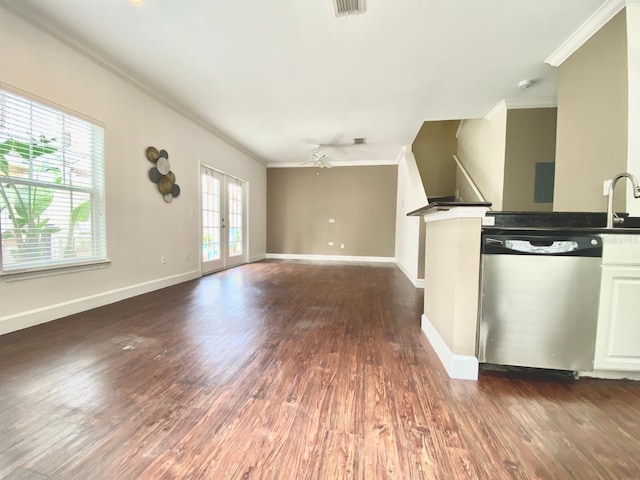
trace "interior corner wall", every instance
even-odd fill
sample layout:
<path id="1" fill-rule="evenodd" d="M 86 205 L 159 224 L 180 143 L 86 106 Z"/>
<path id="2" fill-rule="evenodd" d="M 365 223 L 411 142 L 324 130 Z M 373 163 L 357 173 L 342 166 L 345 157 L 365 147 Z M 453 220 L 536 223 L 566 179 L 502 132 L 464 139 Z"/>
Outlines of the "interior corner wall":
<path id="1" fill-rule="evenodd" d="M 627 170 L 628 114 L 627 30 L 625 9 L 612 19 L 557 68 L 558 113 L 555 181 L 554 196 L 554 211 L 606 211 L 607 198 L 602 195 L 603 181 Z M 624 212 L 626 201 L 621 192 L 616 195 L 616 209 Z M 619 185 L 621 191 L 626 187 Z"/>
<path id="2" fill-rule="evenodd" d="M 460 123 L 457 119 L 447 121 L 430 121 L 424 122 L 412 145 L 412 149 L 425 190 L 430 197 L 453 196 L 456 188 L 456 166 L 452 157 L 456 153 L 457 145 L 456 132 Z"/>
<path id="3" fill-rule="evenodd" d="M 503 191 L 505 167 L 507 112 L 504 110 L 491 119 L 478 119 L 464 120 L 460 126 L 459 130 L 457 148 L 457 155 L 482 194 L 487 201 L 492 202 L 492 210 L 497 211 L 503 210 Z"/>
<path id="4" fill-rule="evenodd" d="M 5 333 L 200 276 L 199 253 L 200 184 L 199 167 L 202 162 L 249 182 L 249 258 L 263 258 L 266 239 L 266 167 L 151 97 L 113 73 L 19 18 L 0 8 L 0 81 L 98 120 L 105 125 L 105 176 L 108 256 L 112 262 L 105 268 L 13 281 L 6 277 L 0 278 L 0 333 Z M 149 144 L 168 151 L 172 169 L 181 188 L 181 195 L 169 204 L 164 202 L 155 185 L 148 180 L 149 163 L 144 153 Z M 166 265 L 160 262 L 160 255 L 166 255 Z"/>
<path id="5" fill-rule="evenodd" d="M 503 211 L 552 211 L 553 203 L 534 203 L 535 176 L 536 162 L 555 162 L 557 115 L 557 108 L 531 108 L 529 109 L 513 109 L 507 111 L 506 145 L 503 199 Z"/>
<path id="6" fill-rule="evenodd" d="M 401 155 L 398 162 L 395 240 L 395 258 L 398 266 L 417 287 L 420 280 L 424 279 L 424 256 L 425 252 L 424 235 L 425 224 L 422 217 L 407 216 L 407 213 L 427 205 L 428 201 L 420 177 L 413 153 L 407 152 Z"/>
<path id="7" fill-rule="evenodd" d="M 379 257 L 394 257 L 395 241 L 397 165 L 366 166 L 323 168 L 267 168 L 267 252 L 272 254 L 335 255 Z"/>
<path id="8" fill-rule="evenodd" d="M 640 3 L 627 3 L 626 9 L 627 31 L 628 77 L 628 144 L 627 171 L 633 173 L 640 179 Z M 630 188 L 628 190 L 627 211 L 633 216 L 640 216 L 640 200 L 633 199 Z"/>

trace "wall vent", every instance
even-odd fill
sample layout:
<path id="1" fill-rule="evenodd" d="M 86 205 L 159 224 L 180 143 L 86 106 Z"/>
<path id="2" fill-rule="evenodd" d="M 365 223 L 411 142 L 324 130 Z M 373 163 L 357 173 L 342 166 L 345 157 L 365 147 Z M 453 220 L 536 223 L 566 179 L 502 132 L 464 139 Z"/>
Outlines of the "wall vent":
<path id="1" fill-rule="evenodd" d="M 366 144 L 366 138 L 362 137 L 360 138 L 354 138 L 353 140 L 355 145 L 359 145 Z"/>
<path id="2" fill-rule="evenodd" d="M 356 14 L 360 14 L 364 13 L 365 9 L 365 0 L 333 0 L 334 4 L 335 11 L 336 17 L 345 16 Z"/>

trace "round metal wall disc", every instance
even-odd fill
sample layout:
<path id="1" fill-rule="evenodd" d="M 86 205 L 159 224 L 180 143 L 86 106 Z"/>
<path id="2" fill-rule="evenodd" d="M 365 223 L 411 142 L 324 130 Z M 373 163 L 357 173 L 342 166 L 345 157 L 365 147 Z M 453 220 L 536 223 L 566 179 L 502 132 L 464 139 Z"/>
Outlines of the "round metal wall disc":
<path id="1" fill-rule="evenodd" d="M 165 150 L 160 150 L 158 154 L 159 156 L 160 157 L 168 159 L 168 152 Z"/>
<path id="2" fill-rule="evenodd" d="M 155 147 L 151 146 L 149 146 L 146 150 L 146 155 L 147 159 L 151 162 L 156 162 L 159 157 L 159 152 Z"/>
<path id="3" fill-rule="evenodd" d="M 155 166 L 148 170 L 150 171 L 148 173 L 149 178 L 152 182 L 157 184 L 162 177 L 162 175 Z"/>
<path id="4" fill-rule="evenodd" d="M 162 175 L 166 175 L 169 173 L 170 169 L 170 165 L 168 159 L 167 159 L 163 157 L 159 157 L 157 161 L 156 166 L 158 170 Z"/>
<path id="5" fill-rule="evenodd" d="M 158 185 L 159 191 L 163 194 L 170 194 L 172 191 L 173 183 L 166 175 L 159 180 Z"/>
<path id="6" fill-rule="evenodd" d="M 171 193 L 163 195 L 164 201 L 167 203 L 171 203 L 173 199 L 173 197 Z"/>
<path id="7" fill-rule="evenodd" d="M 179 185 L 174 183 L 172 186 L 172 190 L 171 192 L 173 196 L 174 197 L 178 197 L 180 194 L 181 190 Z"/>

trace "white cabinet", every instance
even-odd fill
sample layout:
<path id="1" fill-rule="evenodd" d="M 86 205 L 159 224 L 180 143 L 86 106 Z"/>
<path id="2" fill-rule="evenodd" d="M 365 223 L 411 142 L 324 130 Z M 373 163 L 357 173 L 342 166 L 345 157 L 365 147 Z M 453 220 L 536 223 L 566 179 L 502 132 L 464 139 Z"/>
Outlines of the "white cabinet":
<path id="1" fill-rule="evenodd" d="M 603 237 L 604 248 L 600 298 L 594 367 L 597 370 L 640 371 L 640 235 L 607 235 Z"/>

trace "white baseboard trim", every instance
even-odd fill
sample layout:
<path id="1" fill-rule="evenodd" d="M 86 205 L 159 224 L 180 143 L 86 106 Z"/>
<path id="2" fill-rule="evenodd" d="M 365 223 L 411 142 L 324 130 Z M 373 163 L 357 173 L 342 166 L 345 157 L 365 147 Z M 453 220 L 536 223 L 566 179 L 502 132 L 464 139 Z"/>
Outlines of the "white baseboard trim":
<path id="1" fill-rule="evenodd" d="M 266 254 L 259 254 L 261 255 L 252 256 L 249 261 L 249 263 L 252 263 L 260 261 L 265 259 L 266 258 Z"/>
<path id="2" fill-rule="evenodd" d="M 424 279 L 419 279 L 410 274 L 410 272 L 400 263 L 396 261 L 396 264 L 398 267 L 412 283 L 416 288 L 424 288 Z"/>
<path id="3" fill-rule="evenodd" d="M 421 318 L 421 324 L 422 330 L 431 344 L 450 377 L 455 379 L 474 380 L 478 380 L 479 362 L 475 356 L 459 355 L 453 353 L 447 344 L 433 325 L 428 319 L 424 313 Z"/>
<path id="4" fill-rule="evenodd" d="M 0 318 L 0 335 L 16 331 L 78 313 L 156 290 L 198 278 L 202 275 L 198 269 L 197 270 L 121 288 L 44 307 L 6 316 Z"/>
<path id="5" fill-rule="evenodd" d="M 340 261 L 347 262 L 366 262 L 389 263 L 395 263 L 395 257 L 383 257 L 361 256 L 333 255 L 298 254 L 281 254 L 267 253 L 265 258 L 272 259 L 299 260 Z"/>

